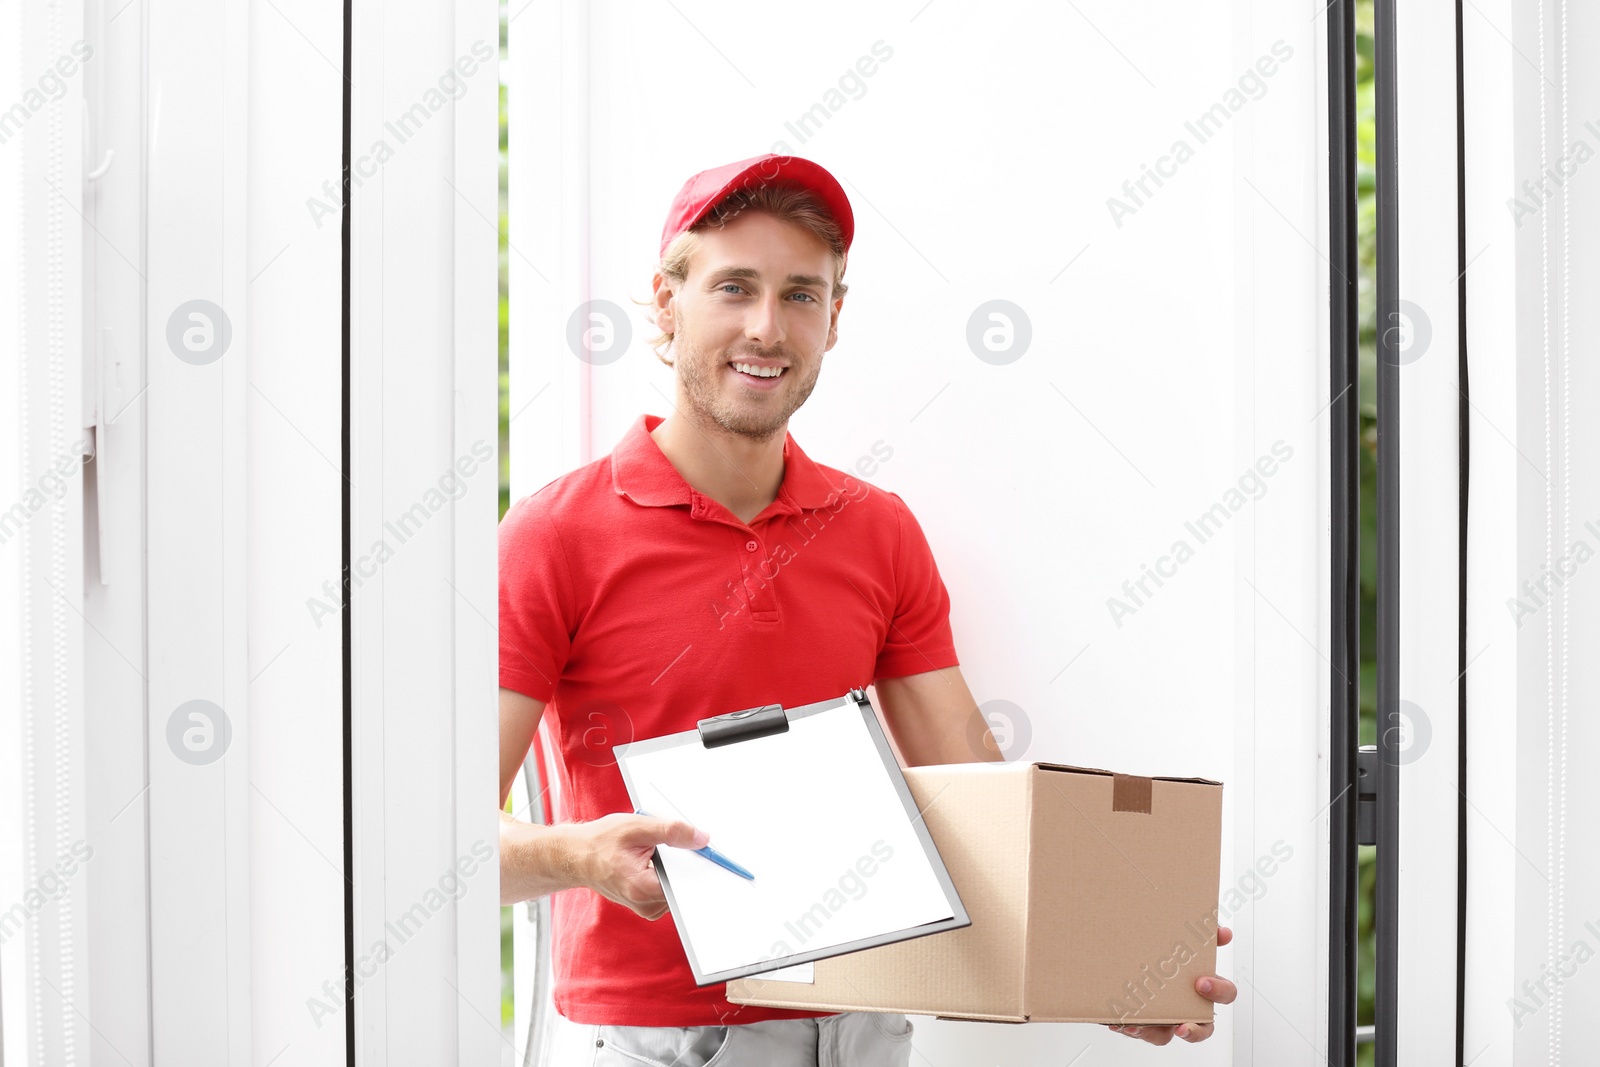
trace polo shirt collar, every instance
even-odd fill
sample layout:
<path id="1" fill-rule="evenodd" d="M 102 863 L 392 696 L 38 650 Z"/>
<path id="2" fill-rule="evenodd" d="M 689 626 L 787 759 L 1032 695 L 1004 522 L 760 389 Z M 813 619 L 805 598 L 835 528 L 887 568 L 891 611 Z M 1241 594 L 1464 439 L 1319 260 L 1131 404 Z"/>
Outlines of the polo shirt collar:
<path id="1" fill-rule="evenodd" d="M 650 435 L 665 417 L 643 414 L 632 425 L 611 454 L 614 488 L 617 493 L 640 505 L 650 506 L 693 505 L 700 495 L 687 483 Z M 796 508 L 813 509 L 830 506 L 839 491 L 829 481 L 824 473 L 800 448 L 791 435 L 786 432 L 784 447 L 784 479 L 779 488 L 778 501 L 787 501 Z"/>

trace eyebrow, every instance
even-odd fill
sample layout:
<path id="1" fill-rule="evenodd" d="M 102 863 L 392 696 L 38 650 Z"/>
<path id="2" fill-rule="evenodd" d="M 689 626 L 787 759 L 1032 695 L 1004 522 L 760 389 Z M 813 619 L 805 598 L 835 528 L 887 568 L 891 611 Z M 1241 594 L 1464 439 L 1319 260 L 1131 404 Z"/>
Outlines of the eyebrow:
<path id="1" fill-rule="evenodd" d="M 731 278 L 738 278 L 750 280 L 761 280 L 760 272 L 752 268 L 744 267 L 731 267 L 711 272 L 711 277 L 720 279 Z M 814 287 L 823 289 L 827 288 L 828 282 L 821 277 L 812 275 L 791 274 L 786 278 L 787 283 Z"/>

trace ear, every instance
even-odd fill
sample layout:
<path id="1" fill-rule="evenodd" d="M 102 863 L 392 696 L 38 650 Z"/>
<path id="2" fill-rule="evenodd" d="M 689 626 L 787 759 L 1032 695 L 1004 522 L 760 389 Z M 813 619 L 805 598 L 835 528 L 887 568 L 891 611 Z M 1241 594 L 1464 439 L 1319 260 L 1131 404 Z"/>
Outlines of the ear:
<path id="1" fill-rule="evenodd" d="M 660 272 L 656 272 L 653 276 L 652 280 L 654 307 L 654 317 L 658 328 L 667 333 L 675 333 L 673 300 L 675 295 L 671 282 Z"/>

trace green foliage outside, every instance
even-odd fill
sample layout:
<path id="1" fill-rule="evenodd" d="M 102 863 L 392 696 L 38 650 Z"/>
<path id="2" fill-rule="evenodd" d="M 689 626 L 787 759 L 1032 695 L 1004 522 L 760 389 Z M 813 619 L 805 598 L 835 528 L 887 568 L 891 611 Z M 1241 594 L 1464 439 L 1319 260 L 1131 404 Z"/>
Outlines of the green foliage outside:
<path id="1" fill-rule="evenodd" d="M 1357 99 L 1357 154 L 1359 293 L 1359 485 L 1360 621 L 1359 743 L 1376 744 L 1375 583 L 1376 533 L 1375 489 L 1377 437 L 1376 423 L 1375 178 L 1373 103 L 1373 0 L 1356 0 Z M 1374 1022 L 1375 939 L 1373 925 L 1376 870 L 1374 848 L 1361 847 L 1358 880 L 1358 1024 L 1369 1025 Z M 1357 1067 L 1371 1067 L 1375 1063 L 1373 1045 L 1360 1046 Z"/>
<path id="2" fill-rule="evenodd" d="M 507 91 L 503 80 L 499 87 L 499 201 L 498 215 L 499 239 L 498 357 L 499 361 L 499 517 L 503 518 L 510 504 L 509 449 L 509 335 L 507 191 Z M 501 1023 L 509 1040 L 514 1018 L 512 928 L 515 906 L 502 906 L 500 910 L 502 989 Z M 500 6 L 500 59 L 502 66 L 506 61 L 507 29 L 507 10 L 503 0 Z M 507 811 L 512 807 L 508 798 Z"/>
<path id="3" fill-rule="evenodd" d="M 1375 558 L 1376 368 L 1374 138 L 1373 115 L 1373 0 L 1357 0 L 1357 144 L 1359 299 L 1360 558 L 1360 744 L 1376 744 L 1375 637 Z M 500 457 L 499 512 L 502 518 L 510 503 L 509 471 L 508 272 L 506 189 L 507 146 L 506 89 L 500 85 L 499 387 Z M 1375 886 L 1374 850 L 1365 846 L 1360 850 L 1359 885 L 1358 1021 L 1365 1026 L 1373 1021 L 1375 950 L 1372 904 Z M 502 1024 L 509 1029 L 513 1020 L 511 932 L 514 908 L 501 907 Z M 1359 1067 L 1372 1067 L 1373 1051 L 1369 1044 L 1360 1048 Z M 501 60 L 505 62 L 506 10 L 501 4 Z"/>

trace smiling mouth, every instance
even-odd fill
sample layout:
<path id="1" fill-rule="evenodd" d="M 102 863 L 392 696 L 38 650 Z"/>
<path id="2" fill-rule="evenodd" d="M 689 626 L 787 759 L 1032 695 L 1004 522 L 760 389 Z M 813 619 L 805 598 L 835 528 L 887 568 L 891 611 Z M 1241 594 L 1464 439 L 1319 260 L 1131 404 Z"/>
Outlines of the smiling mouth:
<path id="1" fill-rule="evenodd" d="M 735 361 L 728 364 L 737 374 L 752 382 L 766 383 L 775 382 L 785 374 L 788 368 L 784 367 L 770 368 L 763 368 L 750 364 L 742 363 Z"/>

